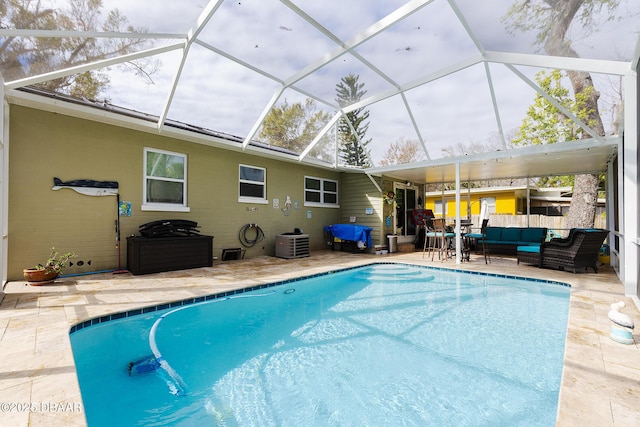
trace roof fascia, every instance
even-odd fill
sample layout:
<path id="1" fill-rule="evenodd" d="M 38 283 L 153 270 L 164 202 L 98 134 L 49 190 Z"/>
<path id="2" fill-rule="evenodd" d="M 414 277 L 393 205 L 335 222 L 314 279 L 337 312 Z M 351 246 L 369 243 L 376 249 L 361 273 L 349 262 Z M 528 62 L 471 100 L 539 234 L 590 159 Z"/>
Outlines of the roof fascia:
<path id="1" fill-rule="evenodd" d="M 583 140 L 569 141 L 560 143 L 539 145 L 532 145 L 505 150 L 471 154 L 463 156 L 449 157 L 440 158 L 435 160 L 393 165 L 379 166 L 366 169 L 365 172 L 376 175 L 405 170 L 410 170 L 421 167 L 446 166 L 468 163 L 479 162 L 497 161 L 517 156 L 525 156 L 533 154 L 548 154 L 561 153 L 580 149 L 580 150 L 603 146 L 617 146 L 620 138 L 617 136 L 609 136 L 598 139 L 591 138 Z"/>

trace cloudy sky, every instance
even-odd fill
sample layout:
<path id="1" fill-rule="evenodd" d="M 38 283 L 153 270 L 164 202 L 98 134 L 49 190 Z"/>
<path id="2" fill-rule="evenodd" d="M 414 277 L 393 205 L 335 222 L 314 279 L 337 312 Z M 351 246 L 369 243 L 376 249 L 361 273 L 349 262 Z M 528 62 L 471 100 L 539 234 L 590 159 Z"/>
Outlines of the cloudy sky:
<path id="1" fill-rule="evenodd" d="M 335 111 L 335 87 L 342 77 L 354 72 L 365 85 L 368 98 L 395 91 L 435 75 L 443 76 L 406 92 L 404 99 L 397 94 L 369 105 L 371 149 L 376 164 L 390 143 L 400 138 L 417 139 L 410 112 L 432 158 L 442 157 L 444 147 L 487 141 L 498 129 L 487 75 L 491 77 L 503 129 L 508 132 L 519 125 L 535 94 L 531 88 L 503 64 L 474 65 L 452 74 L 446 73 L 479 53 L 447 0 L 435 0 L 357 47 L 353 53 L 342 54 L 310 73 L 305 69 L 323 63 L 343 43 L 349 43 L 368 33 L 407 2 L 403 0 L 291 0 L 225 0 L 197 38 L 205 45 L 191 44 L 168 114 L 168 118 L 245 138 L 282 85 L 295 82 L 278 97 L 278 103 L 302 101 L 309 95 L 315 97 L 320 108 L 333 115 Z M 161 67 L 152 76 L 152 84 L 116 66 L 110 68 L 112 86 L 108 96 L 113 104 L 160 115 L 166 103 L 183 55 L 181 49 L 152 58 L 160 61 Z M 117 7 L 134 26 L 144 28 L 151 33 L 188 34 L 207 5 L 206 0 L 102 0 L 106 11 Z M 640 9 L 638 0 L 621 0 L 622 21 L 599 20 L 599 31 L 587 38 L 580 28 L 573 28 L 574 46 L 583 57 L 616 60 L 630 60 L 636 47 Z M 500 20 L 513 0 L 455 0 L 471 30 L 485 50 L 535 54 L 532 34 L 508 36 Z M 285 4 L 290 2 L 318 23 L 315 27 Z M 538 68 L 518 67 L 519 71 L 533 79 Z M 176 43 L 176 39 L 163 38 L 154 41 L 155 47 Z M 604 80 L 602 85 L 610 85 L 611 80 Z"/>

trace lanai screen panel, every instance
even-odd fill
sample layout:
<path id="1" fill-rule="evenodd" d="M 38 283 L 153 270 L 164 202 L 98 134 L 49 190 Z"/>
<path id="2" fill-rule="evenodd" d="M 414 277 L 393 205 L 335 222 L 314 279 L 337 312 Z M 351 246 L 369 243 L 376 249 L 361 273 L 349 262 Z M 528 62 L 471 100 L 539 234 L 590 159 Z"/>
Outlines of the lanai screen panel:
<path id="1" fill-rule="evenodd" d="M 535 26 L 545 23 L 543 15 L 529 15 L 532 31 L 511 34 L 505 18 L 513 5 L 547 5 L 543 1 L 501 0 L 320 0 L 180 0 L 103 0 L 101 9 L 74 14 L 71 5 L 81 3 L 74 0 L 47 0 L 35 3 L 24 0 L 9 4 L 2 17 L 0 70 L 6 90 L 81 77 L 91 71 L 110 81 L 92 100 L 156 116 L 160 130 L 169 119 L 233 136 L 238 141 L 258 140 L 267 114 L 285 101 L 305 102 L 311 100 L 330 118 L 362 108 L 371 114 L 368 134 L 373 164 L 378 164 L 391 143 L 400 139 L 417 139 L 431 160 L 477 146 L 485 150 L 508 149 L 510 139 L 536 95 L 531 85 L 538 70 L 551 69 L 546 63 L 559 59 L 547 57 L 543 46 L 536 43 Z M 607 8 L 595 9 L 590 29 L 583 28 L 576 17 L 568 33 L 578 58 L 626 63 L 637 60 L 640 23 L 640 1 L 621 0 L 611 17 Z M 595 72 L 589 63 L 563 62 L 562 67 L 578 66 L 592 72 L 597 89 L 602 93 L 600 105 L 604 117 L 619 95 L 621 68 L 607 76 L 607 70 Z M 367 93 L 357 103 L 339 106 L 336 101 L 336 83 L 348 75 L 357 75 Z M 290 154 L 326 159 L 335 141 L 335 127 L 318 127 L 325 137 L 304 136 L 307 144 L 324 144 L 324 149 L 307 150 L 299 146 Z M 19 15 L 15 5 L 25 6 L 28 13 Z M 69 90 L 63 85 L 55 90 Z"/>

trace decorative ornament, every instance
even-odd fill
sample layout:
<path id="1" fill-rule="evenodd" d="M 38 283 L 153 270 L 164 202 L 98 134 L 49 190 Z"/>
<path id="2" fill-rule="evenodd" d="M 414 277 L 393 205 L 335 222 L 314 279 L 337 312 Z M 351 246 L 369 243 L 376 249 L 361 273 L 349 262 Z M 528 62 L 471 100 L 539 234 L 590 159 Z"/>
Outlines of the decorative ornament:
<path id="1" fill-rule="evenodd" d="M 396 202 L 396 196 L 394 192 L 392 191 L 388 192 L 383 196 L 385 203 L 390 204 L 395 204 Z"/>

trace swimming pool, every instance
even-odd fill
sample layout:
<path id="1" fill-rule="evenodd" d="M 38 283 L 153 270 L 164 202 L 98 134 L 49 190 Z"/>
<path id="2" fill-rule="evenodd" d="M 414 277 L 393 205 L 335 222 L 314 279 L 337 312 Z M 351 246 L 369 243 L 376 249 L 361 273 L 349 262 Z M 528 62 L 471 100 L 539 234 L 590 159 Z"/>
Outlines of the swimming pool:
<path id="1" fill-rule="evenodd" d="M 561 284 L 394 264 L 375 264 L 239 293 L 188 301 L 189 305 L 153 307 L 104 319 L 85 322 L 72 329 L 71 339 L 88 425 L 238 425 L 309 426 L 346 425 L 506 425 L 554 426 L 562 371 L 570 288 Z M 155 369 L 154 346 L 169 369 Z"/>

